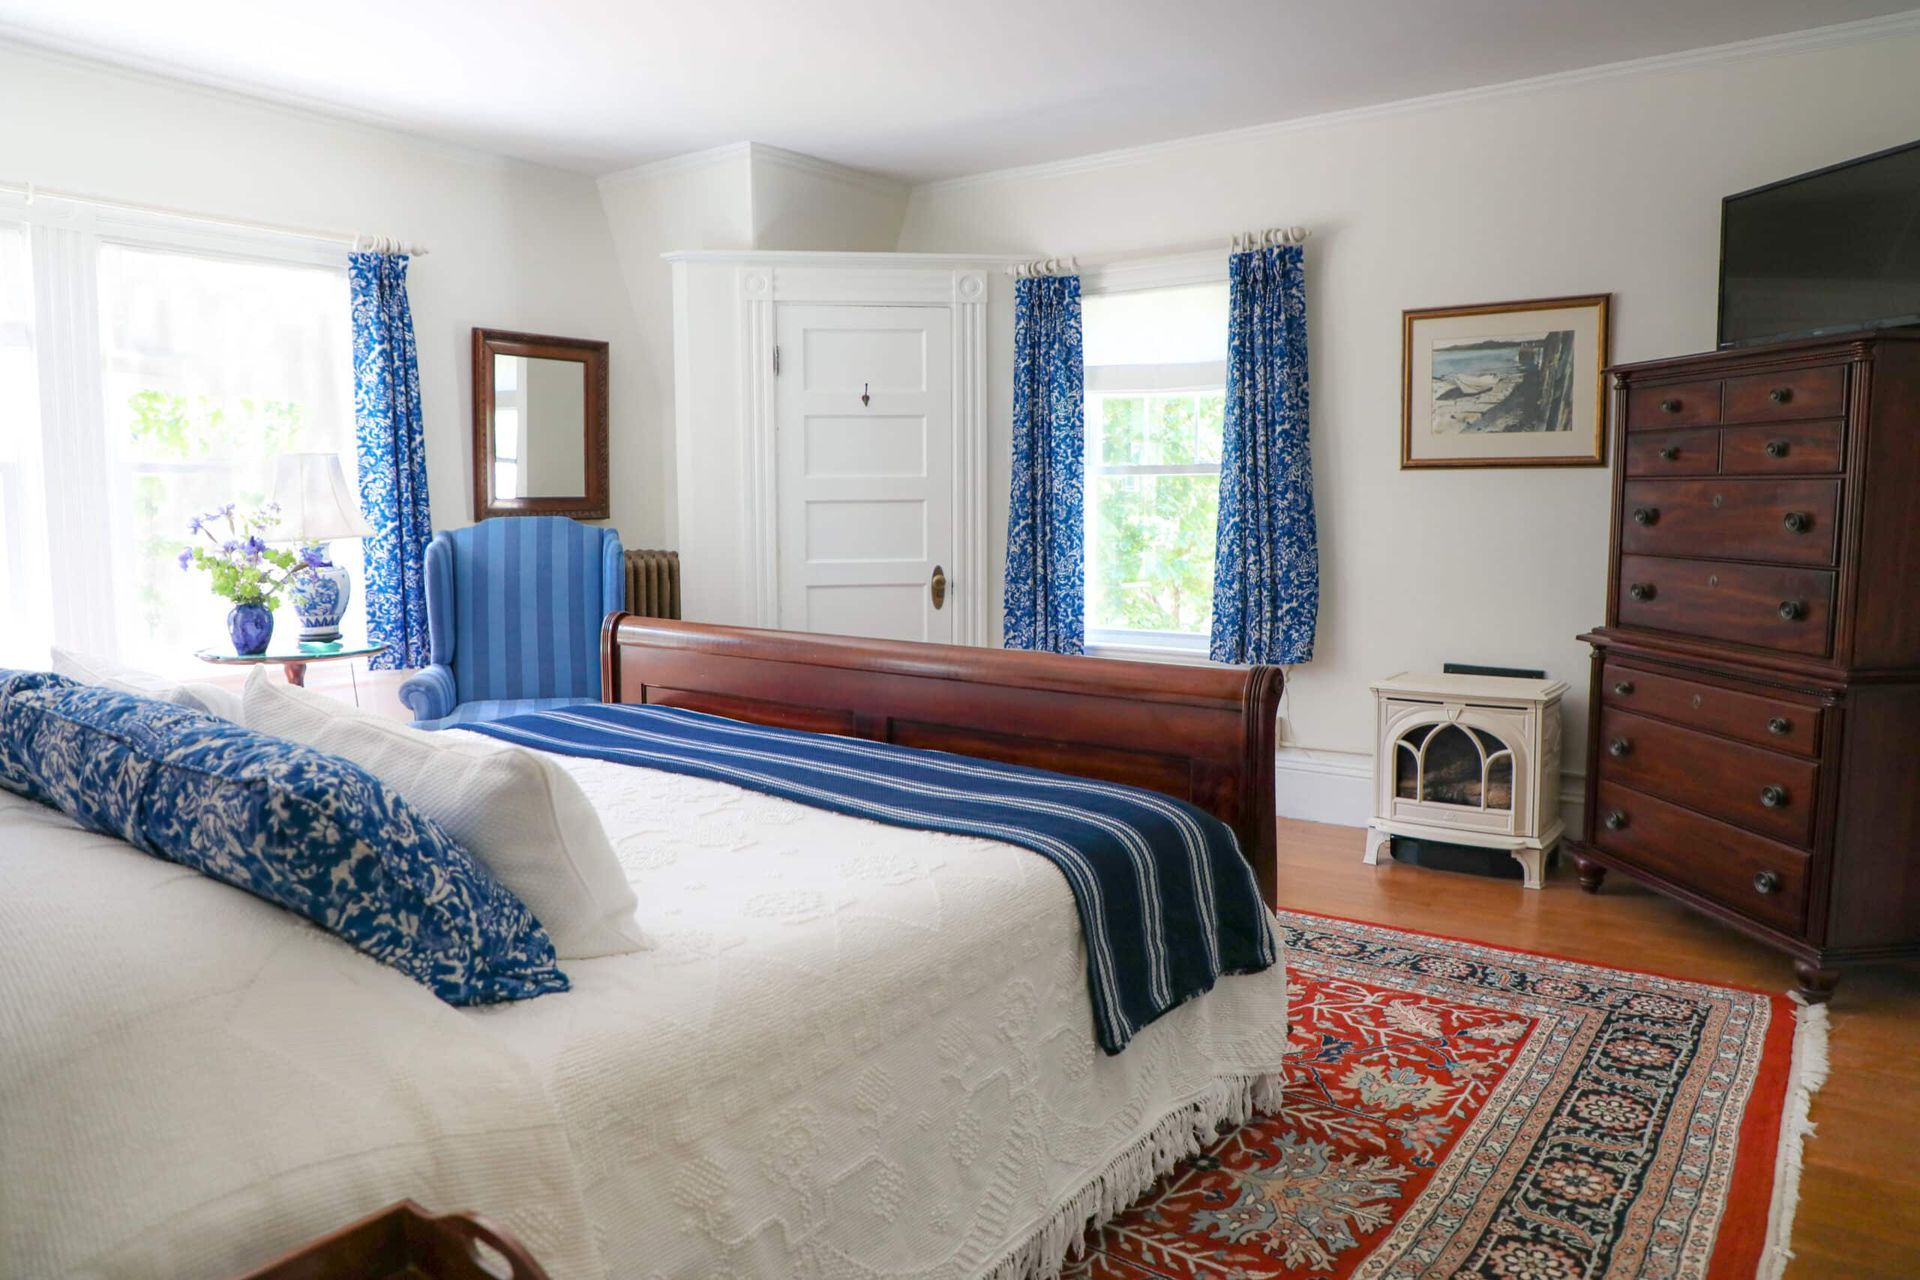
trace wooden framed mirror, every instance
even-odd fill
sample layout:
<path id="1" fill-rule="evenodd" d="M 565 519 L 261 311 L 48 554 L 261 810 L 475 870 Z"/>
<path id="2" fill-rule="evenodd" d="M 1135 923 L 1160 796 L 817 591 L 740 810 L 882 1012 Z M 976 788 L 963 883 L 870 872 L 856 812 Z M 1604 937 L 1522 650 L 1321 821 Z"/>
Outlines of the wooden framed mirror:
<path id="1" fill-rule="evenodd" d="M 584 519 L 606 519 L 609 515 L 607 342 L 477 328 L 472 331 L 474 519 L 520 515 L 561 515 Z"/>

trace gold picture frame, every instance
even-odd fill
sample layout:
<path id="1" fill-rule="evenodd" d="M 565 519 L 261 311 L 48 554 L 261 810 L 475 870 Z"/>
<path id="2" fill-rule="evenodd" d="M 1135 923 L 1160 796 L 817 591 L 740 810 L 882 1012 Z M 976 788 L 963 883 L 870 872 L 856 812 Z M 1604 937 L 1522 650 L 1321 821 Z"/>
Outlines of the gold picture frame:
<path id="1" fill-rule="evenodd" d="M 1597 466 L 1606 465 L 1607 416 L 1604 371 L 1608 363 L 1610 293 L 1403 311 L 1401 468 Z"/>

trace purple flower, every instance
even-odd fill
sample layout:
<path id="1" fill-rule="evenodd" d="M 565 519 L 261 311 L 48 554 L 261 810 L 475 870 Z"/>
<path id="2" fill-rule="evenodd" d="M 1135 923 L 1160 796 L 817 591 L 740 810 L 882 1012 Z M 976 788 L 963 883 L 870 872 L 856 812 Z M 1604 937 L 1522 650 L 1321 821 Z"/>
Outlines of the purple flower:
<path id="1" fill-rule="evenodd" d="M 188 521 L 188 529 L 190 533 L 197 533 L 201 531 L 203 527 L 203 517 L 195 516 Z"/>
<path id="2" fill-rule="evenodd" d="M 299 555 L 303 564 L 311 568 L 326 567 L 330 565 L 327 549 L 322 543 L 303 546 L 299 549 Z"/>
<path id="3" fill-rule="evenodd" d="M 187 571 L 192 567 L 193 561 L 193 554 L 191 550 L 183 550 L 178 557 L 178 562 L 182 571 Z"/>
<path id="4" fill-rule="evenodd" d="M 244 542 L 243 547 L 245 554 L 251 559 L 256 559 L 267 550 L 267 544 L 257 536 L 249 536 Z"/>
<path id="5" fill-rule="evenodd" d="M 240 544 L 237 540 L 227 539 L 221 545 L 221 553 L 227 555 L 231 555 L 239 549 Z"/>

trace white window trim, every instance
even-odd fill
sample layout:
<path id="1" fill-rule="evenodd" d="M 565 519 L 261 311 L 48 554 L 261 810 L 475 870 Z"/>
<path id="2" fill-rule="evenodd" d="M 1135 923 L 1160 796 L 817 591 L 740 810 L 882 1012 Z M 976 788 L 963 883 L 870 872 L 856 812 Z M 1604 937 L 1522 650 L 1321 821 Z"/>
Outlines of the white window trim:
<path id="1" fill-rule="evenodd" d="M 1083 297 L 1221 283 L 1229 280 L 1229 254 L 1209 250 L 1192 253 L 1091 265 L 1082 268 L 1081 279 Z M 1135 631 L 1089 627 L 1085 632 L 1083 652 L 1091 657 L 1199 666 L 1222 666 L 1207 657 L 1211 637 L 1201 634 Z M 1215 362 L 1207 365 L 1093 366 L 1085 370 L 1085 390 L 1089 396 L 1106 391 L 1140 390 L 1173 392 L 1225 385 L 1225 362 Z M 1195 381 L 1200 369 L 1218 370 L 1218 380 Z M 1169 473 L 1191 472 L 1192 468 L 1166 468 Z M 1152 379 L 1151 386 L 1130 379 Z M 1129 386 L 1110 385 L 1129 378 Z"/>

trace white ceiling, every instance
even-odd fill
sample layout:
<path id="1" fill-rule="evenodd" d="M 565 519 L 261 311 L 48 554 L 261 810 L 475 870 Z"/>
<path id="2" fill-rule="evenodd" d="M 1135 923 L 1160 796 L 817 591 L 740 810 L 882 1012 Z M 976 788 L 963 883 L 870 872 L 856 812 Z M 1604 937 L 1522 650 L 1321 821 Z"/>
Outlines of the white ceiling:
<path id="1" fill-rule="evenodd" d="M 321 7 L 260 0 L 0 0 L 0 36 L 386 124 L 503 154 L 597 173 L 745 139 L 915 181 L 1006 167 L 1778 34 L 1910 10 L 1914 0 L 784 0 L 334 0 Z"/>

